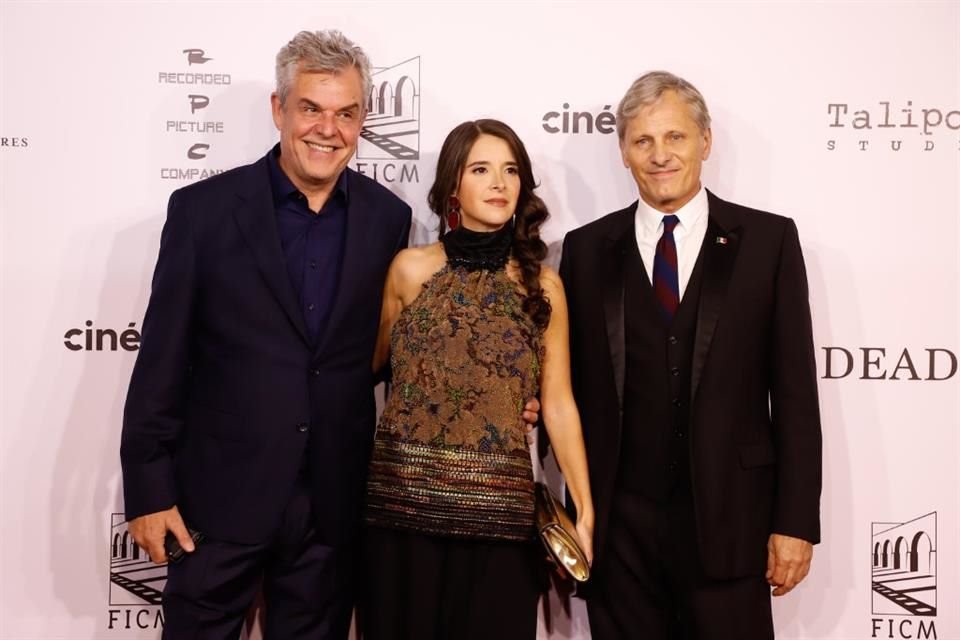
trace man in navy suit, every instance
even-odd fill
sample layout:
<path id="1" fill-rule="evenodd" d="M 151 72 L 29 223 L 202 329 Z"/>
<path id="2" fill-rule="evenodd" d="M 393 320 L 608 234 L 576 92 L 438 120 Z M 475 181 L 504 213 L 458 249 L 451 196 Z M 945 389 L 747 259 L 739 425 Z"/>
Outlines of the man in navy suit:
<path id="1" fill-rule="evenodd" d="M 281 141 L 261 160 L 175 191 L 170 199 L 138 356 L 125 405 L 121 450 L 126 513 L 133 536 L 155 562 L 165 562 L 164 538 L 169 530 L 189 553 L 182 562 L 170 565 L 164 597 L 165 638 L 237 639 L 248 608 L 262 585 L 267 611 L 266 638 L 346 638 L 353 599 L 353 550 L 375 417 L 372 364 L 385 273 L 393 256 L 407 245 L 412 210 L 386 189 L 346 167 L 356 148 L 371 85 L 369 60 L 362 50 L 338 32 L 300 32 L 276 57 L 277 88 L 270 101 Z M 185 525 L 206 535 L 194 548 Z"/>

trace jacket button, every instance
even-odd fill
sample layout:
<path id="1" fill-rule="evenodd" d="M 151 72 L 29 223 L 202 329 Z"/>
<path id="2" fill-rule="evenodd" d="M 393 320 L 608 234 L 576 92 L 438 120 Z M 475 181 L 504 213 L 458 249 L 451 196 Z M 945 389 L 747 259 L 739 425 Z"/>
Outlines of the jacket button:
<path id="1" fill-rule="evenodd" d="M 299 432 L 303 433 L 307 432 L 309 428 L 308 424 L 304 422 L 305 423 L 299 423 L 295 426 Z"/>
<path id="2" fill-rule="evenodd" d="M 675 367 L 671 368 L 670 373 L 675 377 L 680 375 L 680 370 L 678 367 Z"/>
<path id="3" fill-rule="evenodd" d="M 668 343 L 672 345 L 673 345 L 677 344 L 678 340 L 676 337 L 672 335 L 668 337 Z"/>
<path id="4" fill-rule="evenodd" d="M 319 368 L 311 368 L 309 372 L 313 376 L 319 376 L 320 372 Z"/>
<path id="5" fill-rule="evenodd" d="M 677 438 L 681 438 L 681 440 L 684 436 L 684 434 L 682 431 L 678 430 L 677 429 L 674 433 Z"/>
<path id="6" fill-rule="evenodd" d="M 672 401 L 672 405 L 675 407 L 679 407 L 682 405 L 682 401 L 678 398 L 674 398 Z"/>

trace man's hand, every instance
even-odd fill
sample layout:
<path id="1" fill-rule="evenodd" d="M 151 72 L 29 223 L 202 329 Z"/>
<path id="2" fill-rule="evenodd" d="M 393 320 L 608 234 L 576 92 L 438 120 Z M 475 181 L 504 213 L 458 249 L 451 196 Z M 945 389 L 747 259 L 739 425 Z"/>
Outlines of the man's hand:
<path id="1" fill-rule="evenodd" d="M 809 571 L 813 553 L 813 545 L 807 541 L 802 539 L 779 534 L 771 534 L 768 541 L 768 564 L 765 579 L 773 588 L 772 596 L 781 596 L 788 593 L 805 578 Z"/>
<path id="2" fill-rule="evenodd" d="M 148 553 L 154 563 L 161 564 L 167 561 L 167 556 L 164 546 L 165 537 L 168 530 L 172 532 L 186 552 L 193 552 L 195 548 L 194 544 L 179 513 L 178 508 L 175 506 L 170 509 L 141 516 L 129 521 L 128 528 L 137 544 Z"/>
<path id="3" fill-rule="evenodd" d="M 533 396 L 527 403 L 522 414 L 523 419 L 526 424 L 527 441 L 528 445 L 532 445 L 535 439 L 532 433 L 536 425 L 539 420 L 540 404 L 537 398 Z"/>

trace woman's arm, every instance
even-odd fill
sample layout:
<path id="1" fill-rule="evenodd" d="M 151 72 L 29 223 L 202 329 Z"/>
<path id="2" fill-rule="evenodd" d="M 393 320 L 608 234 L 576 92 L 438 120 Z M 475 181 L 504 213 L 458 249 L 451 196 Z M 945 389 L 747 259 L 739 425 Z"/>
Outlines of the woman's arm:
<path id="1" fill-rule="evenodd" d="M 390 353 L 390 344 L 392 328 L 404 306 L 401 293 L 403 289 L 403 264 L 406 258 L 404 254 L 410 250 L 403 250 L 395 256 L 389 267 L 384 288 L 377 339 L 374 353 L 373 368 L 374 373 L 379 372 L 387 363 Z"/>
<path id="2" fill-rule="evenodd" d="M 590 488 L 587 460 L 579 415 L 573 396 L 570 376 L 569 333 L 567 305 L 562 283 L 555 271 L 543 266 L 540 280 L 545 296 L 549 299 L 552 309 L 549 323 L 544 333 L 544 356 L 541 369 L 540 393 L 543 419 L 559 465 L 576 508 L 578 533 L 592 563 L 592 537 L 594 522 L 594 512 Z"/>
<path id="3" fill-rule="evenodd" d="M 378 333 L 373 362 L 374 374 L 387 364 L 390 353 L 390 344 L 392 328 L 404 307 L 410 304 L 420 292 L 425 282 L 444 265 L 445 256 L 436 243 L 425 247 L 404 249 L 395 256 L 389 267 L 384 288 Z"/>

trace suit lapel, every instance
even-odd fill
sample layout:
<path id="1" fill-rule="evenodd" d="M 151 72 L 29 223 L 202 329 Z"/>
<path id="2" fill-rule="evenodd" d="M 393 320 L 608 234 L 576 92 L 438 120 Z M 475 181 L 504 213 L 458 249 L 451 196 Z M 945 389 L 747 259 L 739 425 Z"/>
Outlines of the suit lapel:
<path id="1" fill-rule="evenodd" d="M 377 246 L 370 240 L 369 235 L 376 230 L 376 208 L 369 200 L 368 193 L 361 181 L 357 180 L 350 169 L 346 169 L 348 184 L 348 206 L 346 228 L 340 272 L 331 310 L 325 326 L 316 344 L 317 355 L 325 348 L 331 337 L 337 334 L 336 329 L 345 322 L 349 322 L 348 312 L 356 306 L 351 302 L 358 292 L 352 281 L 363 269 L 363 261 L 371 248 Z"/>
<path id="2" fill-rule="evenodd" d="M 735 208 L 708 191 L 709 211 L 708 227 L 702 251 L 703 269 L 694 346 L 691 379 L 691 403 L 695 400 L 700 380 L 726 297 L 727 291 L 741 240 L 740 220 Z"/>
<path id="3" fill-rule="evenodd" d="M 277 301 L 283 309 L 305 342 L 310 343 L 302 312 L 291 283 L 280 242 L 275 217 L 275 211 L 266 158 L 248 167 L 250 174 L 247 181 L 248 189 L 238 195 L 241 201 L 234 211 L 234 216 L 242 235 L 253 253 L 260 272 Z"/>
<path id="4" fill-rule="evenodd" d="M 620 412 L 622 417 L 625 373 L 624 264 L 631 242 L 635 242 L 633 222 L 636 203 L 622 211 L 623 220 L 605 240 L 603 252 L 605 267 L 603 281 L 603 305 L 608 345 L 615 382 Z"/>

